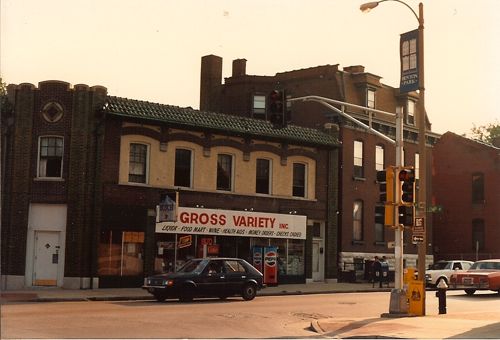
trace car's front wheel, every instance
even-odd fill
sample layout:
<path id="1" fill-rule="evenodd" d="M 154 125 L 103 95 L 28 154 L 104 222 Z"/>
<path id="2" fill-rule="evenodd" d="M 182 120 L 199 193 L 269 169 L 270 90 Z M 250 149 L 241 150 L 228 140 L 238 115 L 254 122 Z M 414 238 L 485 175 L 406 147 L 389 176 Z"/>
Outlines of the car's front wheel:
<path id="1" fill-rule="evenodd" d="M 249 283 L 247 283 L 243 288 L 243 290 L 242 295 L 243 299 L 248 301 L 254 299 L 256 295 L 257 291 L 255 284 Z"/>
<path id="2" fill-rule="evenodd" d="M 474 294 L 476 290 L 474 289 L 465 289 L 465 293 L 470 296 Z"/>

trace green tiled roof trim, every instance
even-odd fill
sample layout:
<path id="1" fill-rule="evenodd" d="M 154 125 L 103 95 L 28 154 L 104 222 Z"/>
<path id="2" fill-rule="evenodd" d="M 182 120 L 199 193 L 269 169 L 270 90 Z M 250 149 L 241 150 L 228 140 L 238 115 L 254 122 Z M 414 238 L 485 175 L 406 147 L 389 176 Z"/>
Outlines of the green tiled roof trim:
<path id="1" fill-rule="evenodd" d="M 314 129 L 292 125 L 289 125 L 285 128 L 275 130 L 269 122 L 261 120 L 225 114 L 195 110 L 191 108 L 183 108 L 176 106 L 155 103 L 124 98 L 113 96 L 107 96 L 107 102 L 104 107 L 104 112 L 107 114 L 173 124 L 177 126 L 182 126 L 214 130 L 222 132 L 240 135 L 248 135 L 258 138 L 268 138 L 282 140 L 304 144 L 333 147 L 340 144 L 335 137 L 327 133 Z"/>

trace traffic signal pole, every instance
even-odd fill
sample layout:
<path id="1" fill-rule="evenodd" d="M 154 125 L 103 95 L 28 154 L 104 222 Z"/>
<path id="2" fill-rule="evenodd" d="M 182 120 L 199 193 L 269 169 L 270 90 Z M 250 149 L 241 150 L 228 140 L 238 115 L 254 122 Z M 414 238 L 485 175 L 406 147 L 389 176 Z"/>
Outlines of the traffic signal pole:
<path id="1" fill-rule="evenodd" d="M 323 105 L 347 119 L 394 145 L 396 150 L 396 163 L 395 167 L 396 173 L 403 167 L 403 112 L 393 113 L 387 112 L 323 97 L 310 95 L 306 96 L 288 99 L 289 102 L 300 101 L 314 101 Z M 403 288 L 403 232 L 404 226 L 399 224 L 399 213 L 398 208 L 402 198 L 397 194 L 401 189 L 396 187 L 397 180 L 393 180 L 394 184 L 393 190 L 395 199 L 395 206 L 393 210 L 393 218 L 395 230 L 395 287 L 391 292 L 391 296 L 389 314 L 403 314 L 407 313 L 406 294 Z M 379 113 L 395 117 L 396 137 L 396 141 L 390 138 L 344 112 L 345 107 L 361 109 L 369 113 L 370 123 L 372 113 Z M 333 105 L 340 105 L 342 109 L 337 108 Z"/>

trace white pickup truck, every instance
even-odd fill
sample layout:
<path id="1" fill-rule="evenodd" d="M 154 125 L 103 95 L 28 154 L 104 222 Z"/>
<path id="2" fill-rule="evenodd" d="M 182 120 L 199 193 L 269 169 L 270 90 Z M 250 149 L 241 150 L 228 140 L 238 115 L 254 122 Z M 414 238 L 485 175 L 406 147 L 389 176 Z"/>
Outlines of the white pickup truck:
<path id="1" fill-rule="evenodd" d="M 426 284 L 428 286 L 437 286 L 442 279 L 447 285 L 449 284 L 450 276 L 457 271 L 468 270 L 474 262 L 462 260 L 450 260 L 448 261 L 439 261 L 430 266 L 425 272 Z"/>

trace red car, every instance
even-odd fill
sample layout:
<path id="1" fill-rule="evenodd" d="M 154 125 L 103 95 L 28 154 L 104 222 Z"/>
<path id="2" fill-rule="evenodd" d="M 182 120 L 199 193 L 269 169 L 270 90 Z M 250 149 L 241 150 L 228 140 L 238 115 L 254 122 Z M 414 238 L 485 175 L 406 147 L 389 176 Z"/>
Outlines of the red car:
<path id="1" fill-rule="evenodd" d="M 490 290 L 497 291 L 500 295 L 500 259 L 491 259 L 487 260 L 476 261 L 467 271 L 452 274 L 450 280 L 450 289 L 464 289 L 467 295 L 472 295 L 477 290 Z"/>

